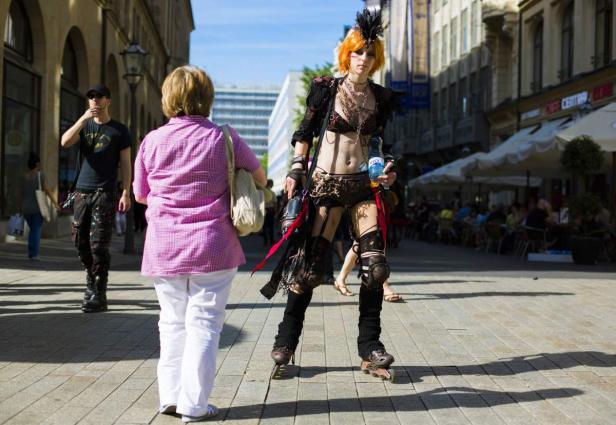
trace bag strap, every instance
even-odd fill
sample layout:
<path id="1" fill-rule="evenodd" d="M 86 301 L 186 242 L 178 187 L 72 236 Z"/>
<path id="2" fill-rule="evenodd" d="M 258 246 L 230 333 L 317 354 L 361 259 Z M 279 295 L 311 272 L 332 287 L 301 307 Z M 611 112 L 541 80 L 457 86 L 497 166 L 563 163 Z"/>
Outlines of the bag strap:
<path id="1" fill-rule="evenodd" d="M 235 169 L 234 152 L 232 139 L 227 125 L 223 125 L 222 128 L 225 141 L 226 147 L 225 146 L 228 168 L 228 179 L 230 190 L 231 207 L 233 206 L 235 194 L 235 184 L 234 186 Z"/>
<path id="2" fill-rule="evenodd" d="M 331 114 L 333 110 L 335 102 L 338 84 L 338 80 L 336 80 L 334 85 L 326 114 L 322 124 L 320 133 L 313 157 L 310 169 L 306 179 L 306 187 L 303 195 L 305 198 L 310 191 L 312 183 L 312 176 L 316 167 L 318 156 Z M 306 155 L 308 160 L 309 151 Z"/>
<path id="3" fill-rule="evenodd" d="M 41 171 L 37 172 L 38 184 L 38 190 L 40 191 L 44 190 L 42 189 L 41 176 L 41 172 L 39 172 Z"/>

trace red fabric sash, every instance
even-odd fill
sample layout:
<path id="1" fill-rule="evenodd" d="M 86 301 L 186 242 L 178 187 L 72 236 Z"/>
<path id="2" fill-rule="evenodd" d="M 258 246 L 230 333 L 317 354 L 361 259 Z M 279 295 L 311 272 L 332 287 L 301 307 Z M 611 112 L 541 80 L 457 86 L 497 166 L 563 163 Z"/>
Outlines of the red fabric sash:
<path id="1" fill-rule="evenodd" d="M 280 247 L 290 236 L 296 228 L 297 229 L 301 224 L 308 210 L 308 197 L 305 197 L 302 204 L 302 208 L 299 215 L 278 242 L 272 246 L 264 259 L 260 262 L 252 269 L 251 276 L 257 271 L 261 270 L 265 265 L 267 261 Z"/>
<path id="2" fill-rule="evenodd" d="M 378 190 L 378 187 L 371 186 L 371 189 L 375 197 L 376 204 L 377 208 L 377 219 L 378 227 L 380 228 L 383 240 L 384 247 L 386 247 L 387 241 L 387 226 L 385 206 Z"/>

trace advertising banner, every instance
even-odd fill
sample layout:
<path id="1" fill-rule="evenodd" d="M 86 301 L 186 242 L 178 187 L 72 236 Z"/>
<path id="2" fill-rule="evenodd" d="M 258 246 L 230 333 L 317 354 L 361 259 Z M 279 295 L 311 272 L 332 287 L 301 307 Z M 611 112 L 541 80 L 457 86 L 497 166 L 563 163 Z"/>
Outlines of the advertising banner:
<path id="1" fill-rule="evenodd" d="M 431 97 L 430 92 L 430 66 L 429 62 L 430 54 L 430 48 L 429 41 L 430 37 L 429 26 L 429 4 L 428 0 L 412 0 L 410 15 L 411 17 L 409 24 L 409 51 L 408 55 L 411 59 L 410 76 L 410 107 L 414 109 L 429 109 Z"/>

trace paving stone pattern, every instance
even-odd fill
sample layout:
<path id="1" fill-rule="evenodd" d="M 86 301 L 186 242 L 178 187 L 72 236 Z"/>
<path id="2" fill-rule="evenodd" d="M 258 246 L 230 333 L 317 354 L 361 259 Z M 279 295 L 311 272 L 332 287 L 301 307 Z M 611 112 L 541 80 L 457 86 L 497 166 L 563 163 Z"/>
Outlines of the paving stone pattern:
<path id="1" fill-rule="evenodd" d="M 392 251 L 393 283 L 406 301 L 383 306 L 383 341 L 396 360 L 394 366 L 399 380 L 392 384 L 361 374 L 356 350 L 358 297 L 342 297 L 331 286 L 316 289 L 294 365 L 283 380 L 270 380 L 272 365 L 269 353 L 286 300 L 279 294 L 269 302 L 257 292 L 269 274 L 240 271 L 233 284 L 218 359 L 216 382 L 211 402 L 222 409 L 217 421 L 227 424 L 423 424 L 442 425 L 479 424 L 579 424 L 616 424 L 616 283 L 611 273 L 576 269 L 529 274 L 526 263 L 512 259 L 405 241 L 400 249 Z M 138 257 L 124 257 L 115 251 L 110 279 L 110 312 L 85 315 L 78 311 L 84 280 L 68 241 L 45 241 L 41 263 L 32 263 L 22 259 L 23 244 L 0 244 L 0 424 L 180 424 L 178 417 L 159 415 L 156 372 L 158 354 L 157 301 L 149 280 L 138 275 Z M 451 264 L 465 255 L 473 270 L 431 267 L 434 263 Z M 247 257 L 252 261 L 264 253 L 255 240 Z M 359 292 L 357 277 L 351 278 L 351 290 Z M 416 260 L 418 272 L 411 271 Z"/>

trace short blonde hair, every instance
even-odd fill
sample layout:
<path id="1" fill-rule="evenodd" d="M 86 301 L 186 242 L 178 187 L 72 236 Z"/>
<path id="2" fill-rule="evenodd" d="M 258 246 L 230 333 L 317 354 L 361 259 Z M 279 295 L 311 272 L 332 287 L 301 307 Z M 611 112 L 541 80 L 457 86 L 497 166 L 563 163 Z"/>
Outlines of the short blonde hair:
<path id="1" fill-rule="evenodd" d="M 214 89 L 212 81 L 206 73 L 201 69 L 197 67 L 188 65 L 179 67 L 173 70 L 165 79 L 162 86 L 162 108 L 164 115 L 168 118 L 179 116 L 192 115 L 200 115 L 209 117 L 214 98 Z"/>
<path id="2" fill-rule="evenodd" d="M 338 52 L 338 58 L 339 68 L 342 73 L 348 73 L 350 68 L 350 61 L 351 53 L 366 47 L 366 44 L 360 33 L 357 29 L 351 29 L 340 46 Z M 377 39 L 372 42 L 371 47 L 373 47 L 375 56 L 375 61 L 369 73 L 370 77 L 378 70 L 382 68 L 385 64 L 384 47 L 383 42 L 379 39 Z"/>

